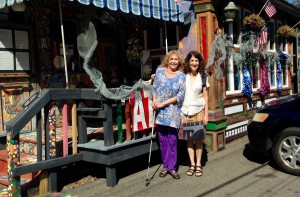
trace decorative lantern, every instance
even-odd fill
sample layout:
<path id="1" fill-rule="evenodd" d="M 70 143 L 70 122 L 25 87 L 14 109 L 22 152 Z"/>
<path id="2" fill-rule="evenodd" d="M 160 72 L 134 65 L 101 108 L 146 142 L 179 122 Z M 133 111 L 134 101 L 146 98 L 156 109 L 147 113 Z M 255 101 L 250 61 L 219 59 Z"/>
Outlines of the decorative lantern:
<path id="1" fill-rule="evenodd" d="M 236 12 L 238 9 L 233 2 L 229 2 L 227 6 L 224 9 L 224 13 L 226 20 L 226 22 L 233 22 L 233 21 L 235 17 Z"/>
<path id="2" fill-rule="evenodd" d="M 25 3 L 23 2 L 19 3 L 14 3 L 11 7 L 14 12 L 24 12 L 26 8 Z"/>

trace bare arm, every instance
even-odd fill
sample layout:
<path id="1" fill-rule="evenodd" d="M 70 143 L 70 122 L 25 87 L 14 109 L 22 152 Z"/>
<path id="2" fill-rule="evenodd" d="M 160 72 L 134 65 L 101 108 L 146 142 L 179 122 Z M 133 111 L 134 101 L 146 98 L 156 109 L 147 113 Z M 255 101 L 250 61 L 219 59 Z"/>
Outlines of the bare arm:
<path id="1" fill-rule="evenodd" d="M 203 95 L 205 102 L 204 114 L 203 123 L 205 126 L 208 122 L 208 92 L 206 87 L 204 90 L 203 88 Z"/>
<path id="2" fill-rule="evenodd" d="M 175 96 L 160 103 L 156 100 L 156 96 L 157 95 L 153 94 L 153 106 L 154 110 L 158 110 L 168 105 L 177 103 L 177 97 Z"/>

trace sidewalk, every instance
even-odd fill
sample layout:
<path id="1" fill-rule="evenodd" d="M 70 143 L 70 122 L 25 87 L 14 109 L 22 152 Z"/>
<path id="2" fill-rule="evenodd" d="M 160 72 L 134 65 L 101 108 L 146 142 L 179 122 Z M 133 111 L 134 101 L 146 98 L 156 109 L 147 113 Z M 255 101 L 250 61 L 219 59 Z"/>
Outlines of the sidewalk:
<path id="1" fill-rule="evenodd" d="M 147 190 L 149 193 L 151 189 L 160 189 L 162 196 L 166 192 L 164 188 L 158 187 L 162 184 L 167 184 L 169 188 L 177 187 L 177 183 L 185 182 L 185 184 L 200 179 L 197 177 L 186 177 L 186 171 L 189 165 L 188 156 L 185 148 L 182 144 L 178 147 L 182 149 L 178 152 L 179 166 L 178 172 L 181 176 L 181 180 L 175 180 L 170 176 L 161 179 L 158 175 L 161 169 L 161 161 L 159 151 L 153 152 L 151 159 L 151 165 L 148 176 L 150 181 L 148 186 L 146 186 L 148 155 L 144 156 L 124 162 L 119 166 L 117 168 L 117 173 L 120 178 L 117 185 L 112 188 L 106 186 L 106 181 L 105 176 L 96 179 L 96 180 L 79 185 L 74 183 L 65 186 L 62 190 L 61 196 L 83 196 L 87 197 L 108 196 L 139 196 Z M 224 150 L 217 152 L 209 152 L 211 153 L 204 152 L 203 157 L 204 165 L 203 163 L 204 176 L 206 172 L 206 164 L 214 161 L 222 163 L 222 158 L 238 150 L 246 144 L 248 143 L 248 138 L 245 136 L 227 144 Z M 212 179 L 215 177 L 207 177 L 206 178 Z M 71 187 L 72 184 L 76 185 L 75 187 Z"/>
<path id="2" fill-rule="evenodd" d="M 65 185 L 57 192 L 40 195 L 36 195 L 36 197 L 77 197 L 82 196 L 87 197 L 110 196 L 139 196 L 139 194 L 145 190 L 149 190 L 154 187 L 162 191 L 162 195 L 165 192 L 163 188 L 158 187 L 159 185 L 164 184 L 170 185 L 175 183 L 175 185 L 169 187 L 177 187 L 176 183 L 187 182 L 191 182 L 200 178 L 196 177 L 187 177 L 186 172 L 189 164 L 187 152 L 185 148 L 185 144 L 179 142 L 178 151 L 178 161 L 179 165 L 178 172 L 181 176 L 181 180 L 175 180 L 170 176 L 161 179 L 158 175 L 161 169 L 161 162 L 160 151 L 156 151 L 152 153 L 148 177 L 150 179 L 148 186 L 146 180 L 147 176 L 149 155 L 147 154 L 121 163 L 117 168 L 117 172 L 119 179 L 117 186 L 113 187 L 109 187 L 106 185 L 105 172 L 104 167 L 99 164 L 86 164 L 87 168 L 89 168 L 90 174 L 80 179 Z M 220 164 L 222 164 L 221 159 L 225 157 L 233 152 L 238 150 L 243 145 L 248 143 L 248 138 L 245 136 L 226 144 L 225 149 L 218 152 L 208 152 L 204 150 L 202 161 L 203 163 L 204 176 L 206 172 L 206 164 L 215 161 L 220 160 Z M 0 189 L 0 197 L 4 197 L 8 196 L 6 187 L 5 188 Z M 73 173 L 77 170 L 69 171 L 67 171 Z M 76 175 L 82 173 L 77 171 Z M 68 173 L 70 177 L 73 174 Z M 209 177 L 208 178 L 213 179 L 213 177 Z M 85 172 L 87 169 L 83 169 Z"/>

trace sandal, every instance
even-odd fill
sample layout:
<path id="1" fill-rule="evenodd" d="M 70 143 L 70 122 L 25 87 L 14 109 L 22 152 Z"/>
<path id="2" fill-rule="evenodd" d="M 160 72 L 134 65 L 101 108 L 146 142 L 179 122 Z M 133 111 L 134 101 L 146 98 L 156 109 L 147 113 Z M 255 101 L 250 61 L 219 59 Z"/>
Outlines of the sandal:
<path id="1" fill-rule="evenodd" d="M 203 170 L 201 166 L 196 166 L 195 175 L 197 177 L 199 177 L 203 175 Z"/>
<path id="2" fill-rule="evenodd" d="M 167 176 L 168 171 L 165 169 L 164 169 L 160 172 L 159 177 L 161 177 L 162 178 Z"/>
<path id="3" fill-rule="evenodd" d="M 195 172 L 195 166 L 193 165 L 191 165 L 187 172 L 188 177 L 189 176 L 193 176 Z"/>
<path id="4" fill-rule="evenodd" d="M 171 176 L 175 179 L 180 179 L 180 175 L 175 171 L 171 173 Z"/>

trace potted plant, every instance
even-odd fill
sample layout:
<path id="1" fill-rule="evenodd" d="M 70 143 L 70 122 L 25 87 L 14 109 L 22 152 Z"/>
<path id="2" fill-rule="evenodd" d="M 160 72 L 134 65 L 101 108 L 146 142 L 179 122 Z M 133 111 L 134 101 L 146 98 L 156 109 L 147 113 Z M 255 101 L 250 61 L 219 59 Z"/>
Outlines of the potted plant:
<path id="1" fill-rule="evenodd" d="M 280 26 L 277 31 L 277 34 L 281 37 L 285 38 L 290 37 L 296 37 L 297 35 L 297 34 L 296 30 L 288 25 L 282 25 L 284 26 Z"/>
<path id="2" fill-rule="evenodd" d="M 264 19 L 257 14 L 253 13 L 251 15 L 247 16 L 243 19 L 243 25 L 246 30 L 251 31 L 261 31 L 261 30 L 265 25 L 266 24 Z"/>

